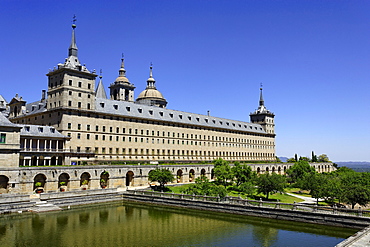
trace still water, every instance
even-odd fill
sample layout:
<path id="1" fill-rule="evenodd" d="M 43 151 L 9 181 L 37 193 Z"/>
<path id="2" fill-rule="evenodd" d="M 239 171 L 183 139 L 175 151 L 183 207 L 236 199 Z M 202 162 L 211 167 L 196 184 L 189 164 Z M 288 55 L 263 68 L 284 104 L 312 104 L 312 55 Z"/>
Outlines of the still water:
<path id="1" fill-rule="evenodd" d="M 86 207 L 78 207 L 58 212 L 52 212 L 40 214 L 30 214 L 6 215 L 0 217 L 0 246 L 8 247 L 15 246 L 97 246 L 101 247 L 108 246 L 265 246 L 280 246 L 284 247 L 293 246 L 305 247 L 334 246 L 341 241 L 356 232 L 356 230 L 276 220 L 252 217 L 223 214 L 205 211 L 188 210 L 121 202 L 121 203 L 97 205 Z"/>

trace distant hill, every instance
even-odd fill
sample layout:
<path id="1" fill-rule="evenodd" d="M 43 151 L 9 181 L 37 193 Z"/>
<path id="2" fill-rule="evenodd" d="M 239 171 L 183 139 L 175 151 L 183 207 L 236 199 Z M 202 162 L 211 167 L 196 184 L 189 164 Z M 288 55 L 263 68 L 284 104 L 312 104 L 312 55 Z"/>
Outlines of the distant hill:
<path id="1" fill-rule="evenodd" d="M 350 162 L 335 162 L 339 167 L 343 167 L 344 166 L 349 168 L 355 171 L 360 172 L 370 172 L 370 162 L 358 162 L 352 161 Z"/>
<path id="2" fill-rule="evenodd" d="M 283 162 L 288 162 L 286 161 L 290 158 L 286 157 L 277 157 Z"/>

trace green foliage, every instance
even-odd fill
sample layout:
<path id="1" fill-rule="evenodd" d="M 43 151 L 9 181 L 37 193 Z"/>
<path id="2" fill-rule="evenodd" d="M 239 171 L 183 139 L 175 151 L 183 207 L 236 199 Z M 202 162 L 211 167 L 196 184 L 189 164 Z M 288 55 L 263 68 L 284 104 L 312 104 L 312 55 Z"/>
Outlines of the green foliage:
<path id="1" fill-rule="evenodd" d="M 288 179 L 289 183 L 295 183 L 302 179 L 306 173 L 314 173 L 316 172 L 314 167 L 310 166 L 310 164 L 306 161 L 300 161 L 296 163 L 288 169 L 287 168 L 286 174 L 288 175 Z"/>
<path id="2" fill-rule="evenodd" d="M 296 159 L 294 158 L 289 158 L 288 160 L 287 158 L 287 163 L 295 163 L 296 161 Z"/>
<path id="3" fill-rule="evenodd" d="M 317 162 L 317 157 L 314 153 L 314 151 L 312 151 L 311 158 L 312 163 L 313 162 Z"/>
<path id="4" fill-rule="evenodd" d="M 41 187 L 42 185 L 42 183 L 40 182 L 36 182 L 35 185 L 35 187 Z"/>
<path id="5" fill-rule="evenodd" d="M 89 181 L 87 180 L 83 180 L 82 183 L 82 185 L 88 185 Z"/>
<path id="6" fill-rule="evenodd" d="M 318 162 L 324 162 L 325 163 L 330 162 L 330 161 L 327 155 L 326 154 L 322 154 L 318 156 Z"/>
<path id="7" fill-rule="evenodd" d="M 270 173 L 264 173 L 266 174 L 261 174 L 256 180 L 257 188 L 258 186 L 257 191 L 258 193 L 262 193 L 266 195 L 266 199 L 268 199 L 270 193 L 273 192 L 275 193 L 280 192 L 284 192 L 284 188 L 286 187 L 286 179 L 284 176 L 276 174 L 277 173 L 268 174 Z"/>
<path id="8" fill-rule="evenodd" d="M 227 193 L 227 191 L 224 186 L 219 185 L 215 185 L 214 183 L 209 182 L 208 178 L 204 176 L 202 176 L 195 179 L 195 184 L 192 184 L 181 192 L 188 194 L 200 195 L 213 196 L 218 196 L 221 198 L 225 197 Z"/>
<path id="9" fill-rule="evenodd" d="M 255 194 L 256 190 L 255 185 L 251 182 L 245 182 L 243 183 L 238 186 L 238 190 L 244 194 L 249 196 L 253 196 L 251 195 Z"/>
<path id="10" fill-rule="evenodd" d="M 256 177 L 256 173 L 252 171 L 251 167 L 248 165 L 242 165 L 238 162 L 235 162 L 233 167 L 231 168 L 232 174 L 233 177 L 237 187 L 244 183 L 255 178 Z"/>
<path id="11" fill-rule="evenodd" d="M 62 181 L 58 184 L 60 184 L 60 186 L 65 186 L 66 184 L 66 182 Z"/>
<path id="12" fill-rule="evenodd" d="M 228 185 L 229 181 L 233 179 L 233 173 L 230 166 L 227 161 L 226 161 L 222 159 L 218 159 L 214 161 L 214 172 L 216 183 L 222 185 L 226 187 Z"/>
<path id="13" fill-rule="evenodd" d="M 311 160 L 307 157 L 304 157 L 300 156 L 299 161 L 305 161 L 309 162 Z"/>
<path id="14" fill-rule="evenodd" d="M 280 158 L 276 156 L 275 159 L 276 157 L 276 162 L 279 163 L 283 163 Z"/>
<path id="15" fill-rule="evenodd" d="M 175 179 L 174 176 L 170 170 L 166 169 L 158 169 L 157 167 L 157 169 L 150 171 L 149 174 L 148 179 L 152 182 L 157 181 L 160 185 L 161 189 L 165 187 L 163 186 L 169 182 L 171 182 Z"/>

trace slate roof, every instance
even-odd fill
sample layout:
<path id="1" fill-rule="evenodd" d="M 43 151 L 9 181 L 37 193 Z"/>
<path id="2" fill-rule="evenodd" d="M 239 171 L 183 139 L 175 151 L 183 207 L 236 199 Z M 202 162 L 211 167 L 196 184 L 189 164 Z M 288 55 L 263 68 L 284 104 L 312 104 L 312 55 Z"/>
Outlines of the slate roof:
<path id="1" fill-rule="evenodd" d="M 22 127 L 20 134 L 22 136 L 36 137 L 53 138 L 70 138 L 68 137 L 63 135 L 59 132 L 53 127 L 49 126 L 33 125 L 29 125 L 19 124 L 16 126 Z"/>
<path id="2" fill-rule="evenodd" d="M 11 122 L 1 113 L 0 114 L 0 126 L 3 127 L 15 127 L 15 128 L 19 127 L 18 125 Z"/>
<path id="3" fill-rule="evenodd" d="M 267 134 L 260 124 L 257 124 L 227 119 L 204 115 L 185 112 L 152 106 L 138 104 L 131 102 L 110 100 L 101 98 L 96 98 L 96 112 L 112 114 L 128 117 L 140 118 L 155 121 L 162 121 L 187 124 L 197 126 L 218 128 L 236 131 L 250 132 L 254 133 Z"/>

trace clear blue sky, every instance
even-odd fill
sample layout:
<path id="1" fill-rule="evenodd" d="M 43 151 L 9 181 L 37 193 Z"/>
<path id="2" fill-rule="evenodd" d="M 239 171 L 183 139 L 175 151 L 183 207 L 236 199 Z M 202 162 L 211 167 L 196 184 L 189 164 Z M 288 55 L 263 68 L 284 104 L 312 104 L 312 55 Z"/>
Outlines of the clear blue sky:
<path id="1" fill-rule="evenodd" d="M 120 64 L 121 53 L 125 53 L 125 66 L 129 80 L 136 85 L 135 98 L 145 88 L 151 61 L 157 87 L 168 101 L 168 108 L 202 114 L 206 114 L 208 109 L 213 116 L 249 122 L 249 114 L 258 107 L 260 83 L 263 83 L 265 106 L 276 114 L 276 152 L 278 156 L 310 156 L 312 150 L 317 154 L 327 154 L 332 161 L 370 161 L 370 1 L 311 1 L 298 1 L 228 0 L 222 1 L 190 0 L 82 1 L 30 1 L 0 0 L 1 37 L 0 42 L 0 92 L 8 101 L 17 93 L 29 102 L 40 100 L 42 89 L 47 89 L 46 72 L 66 58 L 71 36 L 71 22 L 73 15 L 77 16 L 76 35 L 80 61 L 90 69 L 103 70 L 103 79 L 106 89 L 117 77 Z"/>

